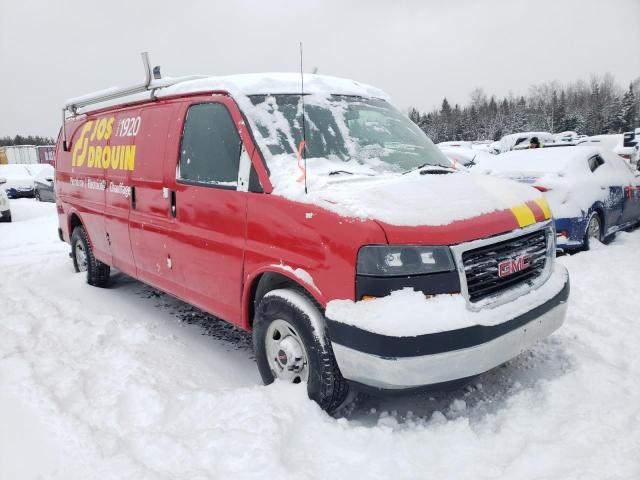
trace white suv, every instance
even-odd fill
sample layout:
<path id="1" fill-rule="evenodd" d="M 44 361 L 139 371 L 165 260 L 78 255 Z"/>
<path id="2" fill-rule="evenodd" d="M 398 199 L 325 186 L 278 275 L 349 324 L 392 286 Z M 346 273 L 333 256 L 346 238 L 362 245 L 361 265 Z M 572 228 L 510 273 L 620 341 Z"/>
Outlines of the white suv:
<path id="1" fill-rule="evenodd" d="M 11 222 L 11 214 L 9 201 L 8 197 L 6 193 L 3 189 L 0 189 L 0 222 Z M 6 179 L 0 177 L 0 185 L 6 183 Z"/>

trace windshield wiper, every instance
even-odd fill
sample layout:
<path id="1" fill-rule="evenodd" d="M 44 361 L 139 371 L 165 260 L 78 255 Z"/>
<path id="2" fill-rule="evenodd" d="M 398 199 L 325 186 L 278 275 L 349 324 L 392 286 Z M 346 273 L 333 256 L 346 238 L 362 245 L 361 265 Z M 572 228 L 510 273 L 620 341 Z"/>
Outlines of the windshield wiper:
<path id="1" fill-rule="evenodd" d="M 417 170 L 420 170 L 427 167 L 432 167 L 436 169 L 440 169 L 445 170 L 448 172 L 452 172 L 456 170 L 452 168 L 453 167 L 437 164 L 425 163 L 407 171 L 403 172 L 403 175 L 406 174 L 410 173 Z"/>
<path id="2" fill-rule="evenodd" d="M 335 170 L 328 173 L 329 176 L 344 174 L 353 175 L 374 176 L 374 173 L 354 172 L 343 170 Z"/>

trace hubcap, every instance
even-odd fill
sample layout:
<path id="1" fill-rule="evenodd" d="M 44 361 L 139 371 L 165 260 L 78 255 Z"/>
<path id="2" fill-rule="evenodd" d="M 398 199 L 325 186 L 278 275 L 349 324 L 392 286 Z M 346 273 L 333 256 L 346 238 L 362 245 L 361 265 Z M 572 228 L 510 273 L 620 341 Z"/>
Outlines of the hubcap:
<path id="1" fill-rule="evenodd" d="M 268 327 L 265 339 L 265 348 L 268 361 L 272 372 L 276 378 L 293 383 L 307 382 L 309 373 L 308 358 L 301 337 L 293 326 L 284 320 L 278 319 L 272 322 Z"/>
<path id="2" fill-rule="evenodd" d="M 600 235 L 600 224 L 599 220 L 597 216 L 593 216 L 589 222 L 587 234 L 589 238 L 592 238 L 599 239 Z"/>
<path id="3" fill-rule="evenodd" d="M 88 267 L 87 264 L 87 255 L 82 242 L 76 242 L 74 250 L 77 264 L 79 271 L 86 271 Z"/>

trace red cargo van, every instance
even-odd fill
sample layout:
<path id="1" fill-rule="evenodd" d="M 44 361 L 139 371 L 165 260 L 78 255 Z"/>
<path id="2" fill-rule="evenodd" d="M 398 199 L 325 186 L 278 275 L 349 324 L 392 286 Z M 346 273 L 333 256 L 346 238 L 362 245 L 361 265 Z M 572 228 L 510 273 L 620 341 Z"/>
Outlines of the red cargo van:
<path id="1" fill-rule="evenodd" d="M 111 90 L 69 101 L 65 108 L 68 114 L 56 148 L 56 192 L 61 238 L 70 244 L 75 269 L 86 273 L 88 284 L 105 287 L 111 266 L 253 333 L 257 365 L 266 384 L 278 379 L 307 385 L 309 396 L 327 410 L 334 410 L 344 399 L 350 386 L 382 390 L 407 390 L 472 377 L 505 362 L 562 325 L 569 289 L 567 270 L 555 262 L 555 234 L 548 207 L 538 192 L 524 185 L 458 170 L 405 115 L 398 112 L 381 91 L 352 81 L 317 75 L 306 75 L 302 95 L 299 75 L 273 74 L 178 80 L 151 80 L 149 71 L 146 83 L 121 95 L 150 90 L 150 98 L 90 111 L 92 104 L 120 96 Z"/>

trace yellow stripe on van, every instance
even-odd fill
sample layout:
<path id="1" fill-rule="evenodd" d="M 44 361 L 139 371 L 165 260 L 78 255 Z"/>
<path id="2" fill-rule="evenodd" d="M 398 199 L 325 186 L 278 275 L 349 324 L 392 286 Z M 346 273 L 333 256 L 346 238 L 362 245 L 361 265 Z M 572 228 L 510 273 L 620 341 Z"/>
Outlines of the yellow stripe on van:
<path id="1" fill-rule="evenodd" d="M 535 215 L 531 209 L 525 204 L 521 204 L 510 208 L 512 212 L 516 218 L 520 227 L 524 227 L 536 223 Z"/>
<path id="2" fill-rule="evenodd" d="M 544 197 L 540 197 L 534 200 L 534 202 L 539 206 L 542 211 L 546 220 L 551 218 L 551 213 L 550 208 L 545 198 Z"/>

